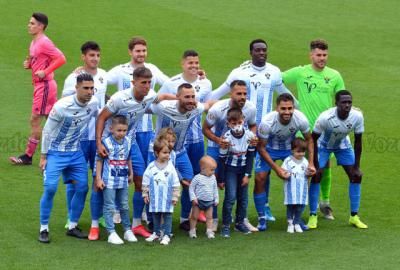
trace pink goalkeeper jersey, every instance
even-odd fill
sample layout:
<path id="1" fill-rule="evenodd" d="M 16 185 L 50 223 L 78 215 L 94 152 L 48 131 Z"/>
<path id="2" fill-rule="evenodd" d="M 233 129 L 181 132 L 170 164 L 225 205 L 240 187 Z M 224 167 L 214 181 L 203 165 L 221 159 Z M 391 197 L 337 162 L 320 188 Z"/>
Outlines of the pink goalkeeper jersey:
<path id="1" fill-rule="evenodd" d="M 44 70 L 50 65 L 53 60 L 64 54 L 53 44 L 53 43 L 47 36 L 43 34 L 35 40 L 32 40 L 29 50 L 30 58 L 30 66 L 32 70 L 32 78 L 33 82 L 46 81 L 52 80 L 54 77 L 54 73 L 52 72 L 48 74 L 42 79 L 34 75 L 38 70 Z"/>

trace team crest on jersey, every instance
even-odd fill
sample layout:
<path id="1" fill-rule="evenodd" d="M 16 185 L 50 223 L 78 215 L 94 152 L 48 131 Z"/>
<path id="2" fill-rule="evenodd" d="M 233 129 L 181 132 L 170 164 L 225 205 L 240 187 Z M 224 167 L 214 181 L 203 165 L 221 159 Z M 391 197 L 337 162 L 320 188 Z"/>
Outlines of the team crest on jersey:
<path id="1" fill-rule="evenodd" d="M 310 75 L 305 78 L 308 80 L 312 79 L 312 77 L 314 76 Z"/>
<path id="2" fill-rule="evenodd" d="M 74 119 L 73 121 L 73 125 L 78 126 L 78 124 L 82 122 L 84 120 L 80 119 Z"/>
<path id="3" fill-rule="evenodd" d="M 77 111 L 73 113 L 73 116 L 75 116 L 79 114 L 79 111 Z"/>
<path id="4" fill-rule="evenodd" d="M 347 123 L 346 126 L 349 130 L 350 129 L 353 127 L 352 123 Z"/>
<path id="5" fill-rule="evenodd" d="M 325 83 L 328 84 L 329 83 L 331 79 L 327 77 L 324 77 Z"/>
<path id="6" fill-rule="evenodd" d="M 200 91 L 200 86 L 198 85 L 195 86 L 195 91 L 198 92 Z"/>
<path id="7" fill-rule="evenodd" d="M 104 81 L 103 77 L 99 77 L 99 80 L 102 85 Z"/>
<path id="8" fill-rule="evenodd" d="M 265 77 L 269 80 L 271 75 L 269 73 L 265 73 Z"/>
<path id="9" fill-rule="evenodd" d="M 87 114 L 90 114 L 92 110 L 91 108 L 87 108 L 87 111 L 86 109 Z"/>
<path id="10" fill-rule="evenodd" d="M 193 114 L 190 112 L 189 112 L 185 115 L 188 120 L 191 116 Z"/>
<path id="11" fill-rule="evenodd" d="M 146 107 L 147 103 L 145 102 L 142 103 L 142 108 L 144 109 Z"/>
<path id="12" fill-rule="evenodd" d="M 296 129 L 294 127 L 290 127 L 289 130 L 291 133 L 295 132 Z"/>
<path id="13" fill-rule="evenodd" d="M 169 173 L 170 172 L 165 171 L 167 172 L 164 172 L 164 176 L 167 177 L 168 177 Z"/>

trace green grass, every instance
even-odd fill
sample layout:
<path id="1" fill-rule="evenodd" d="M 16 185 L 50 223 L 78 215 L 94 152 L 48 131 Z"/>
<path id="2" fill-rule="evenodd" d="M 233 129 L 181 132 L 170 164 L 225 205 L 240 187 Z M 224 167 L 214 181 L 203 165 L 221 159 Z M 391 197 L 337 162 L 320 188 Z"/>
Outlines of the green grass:
<path id="1" fill-rule="evenodd" d="M 163 268 L 296 269 L 396 269 L 398 265 L 398 242 L 400 229 L 397 212 L 399 188 L 396 165 L 400 148 L 397 116 L 400 99 L 396 87 L 400 84 L 398 50 L 400 43 L 398 16 L 400 7 L 396 1 L 345 1 L 213 1 L 209 0 L 195 1 L 11 1 L 0 0 L 0 41 L 0 80 L 2 87 L 2 107 L 0 137 L 0 245 L 1 269 L 80 269 Z M 194 48 L 200 52 L 202 65 L 215 88 L 221 84 L 231 70 L 249 57 L 248 42 L 257 37 L 265 38 L 269 44 L 269 61 L 284 70 L 297 65 L 308 63 L 308 43 L 312 38 L 323 37 L 329 41 L 330 51 L 329 66 L 338 69 L 344 78 L 347 88 L 353 92 L 355 105 L 364 111 L 366 131 L 362 161 L 363 177 L 361 215 L 370 228 L 364 232 L 347 226 L 349 208 L 346 179 L 341 169 L 336 167 L 333 171 L 332 205 L 335 211 L 336 220 L 331 222 L 320 219 L 319 229 L 299 235 L 288 235 L 285 231 L 285 211 L 282 196 L 282 183 L 274 176 L 272 180 L 271 205 L 278 220 L 271 225 L 269 232 L 243 236 L 233 232 L 231 239 L 206 240 L 204 236 L 192 241 L 177 229 L 178 209 L 174 215 L 174 229 L 176 236 L 169 247 L 144 243 L 143 239 L 138 243 L 116 247 L 106 244 L 104 232 L 101 241 L 93 242 L 70 239 L 64 235 L 65 209 L 64 188 L 61 184 L 56 196 L 50 225 L 52 241 L 50 245 L 39 244 L 36 239 L 39 226 L 39 201 L 42 190 L 42 180 L 36 156 L 32 167 L 14 167 L 8 164 L 8 156 L 19 153 L 24 150 L 29 129 L 28 122 L 30 113 L 32 87 L 30 81 L 30 73 L 22 68 L 22 62 L 27 53 L 30 40 L 26 27 L 30 14 L 38 9 L 49 15 L 50 23 L 47 33 L 67 57 L 68 63 L 56 73 L 60 94 L 64 79 L 80 62 L 80 45 L 87 40 L 96 40 L 102 46 L 102 67 L 107 69 L 129 60 L 127 53 L 127 42 L 132 35 L 144 35 L 149 43 L 149 60 L 170 76 L 180 72 L 179 59 L 184 49 Z M 80 222 L 85 230 L 91 225 L 87 206 Z M 255 223 L 256 213 L 250 196 L 249 217 Z"/>

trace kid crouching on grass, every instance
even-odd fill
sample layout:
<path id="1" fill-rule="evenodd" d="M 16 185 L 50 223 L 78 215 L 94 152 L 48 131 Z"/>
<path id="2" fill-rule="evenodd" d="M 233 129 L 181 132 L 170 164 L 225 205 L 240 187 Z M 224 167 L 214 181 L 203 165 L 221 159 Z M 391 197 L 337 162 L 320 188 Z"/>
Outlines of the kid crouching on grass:
<path id="1" fill-rule="evenodd" d="M 209 156 L 205 156 L 200 159 L 200 166 L 201 172 L 194 177 L 189 187 L 189 191 L 190 199 L 192 203 L 192 210 L 190 218 L 190 226 L 189 237 L 193 238 L 197 238 L 196 231 L 197 220 L 201 209 L 202 210 L 205 211 L 206 219 L 206 225 L 207 227 L 206 234 L 209 239 L 215 238 L 215 235 L 213 231 L 213 207 L 218 205 L 219 201 L 219 197 L 216 179 L 214 174 L 217 166 L 216 160 Z"/>
<path id="2" fill-rule="evenodd" d="M 289 233 L 293 233 L 295 232 L 302 233 L 303 231 L 300 225 L 301 220 L 301 216 L 308 201 L 308 175 L 307 169 L 308 167 L 308 160 L 304 157 L 307 146 L 307 144 L 302 138 L 297 138 L 292 141 L 291 145 L 292 155 L 286 158 L 281 166 L 287 173 L 287 178 L 284 182 L 284 203 L 287 207 L 287 220 L 288 224 L 287 231 Z"/>
<path id="3" fill-rule="evenodd" d="M 244 219 L 247 215 L 248 195 L 248 185 L 252 170 L 255 148 L 253 144 L 256 140 L 256 135 L 244 127 L 244 118 L 241 110 L 237 108 L 230 108 L 227 113 L 227 119 L 229 130 L 224 134 L 224 138 L 228 143 L 229 146 L 225 149 L 221 147 L 220 152 L 221 164 L 223 165 L 219 176 L 225 187 L 225 198 L 223 204 L 223 223 L 221 235 L 226 238 L 230 237 L 230 224 L 232 220 L 231 214 L 233 206 L 237 199 L 237 211 L 235 229 L 245 234 L 251 233 L 249 229 L 244 225 Z"/>
<path id="4" fill-rule="evenodd" d="M 143 175 L 142 188 L 142 195 L 145 203 L 149 205 L 149 211 L 152 215 L 153 221 L 153 233 L 150 237 L 146 238 L 146 241 L 150 242 L 161 239 L 160 244 L 164 245 L 168 245 L 170 241 L 170 237 L 172 226 L 172 215 L 174 207 L 177 203 L 179 197 L 180 187 L 179 179 L 175 168 L 170 159 L 170 149 L 167 140 L 154 140 L 154 153 L 156 160 L 150 163 Z"/>
<path id="5" fill-rule="evenodd" d="M 110 128 L 111 134 L 101 141 L 107 150 L 108 155 L 104 160 L 97 155 L 96 168 L 96 179 L 95 185 L 97 189 L 103 190 L 104 208 L 104 216 L 107 230 L 109 234 L 108 242 L 112 244 L 124 244 L 123 240 L 118 235 L 115 231 L 113 216 L 115 209 L 115 205 L 119 205 L 122 224 L 125 232 L 123 238 L 129 242 L 136 242 L 137 240 L 132 232 L 129 215 L 128 194 L 128 183 L 132 183 L 133 177 L 132 164 L 130 158 L 130 150 L 131 140 L 126 135 L 128 127 L 128 123 L 126 117 L 119 115 L 112 117 L 112 123 Z"/>

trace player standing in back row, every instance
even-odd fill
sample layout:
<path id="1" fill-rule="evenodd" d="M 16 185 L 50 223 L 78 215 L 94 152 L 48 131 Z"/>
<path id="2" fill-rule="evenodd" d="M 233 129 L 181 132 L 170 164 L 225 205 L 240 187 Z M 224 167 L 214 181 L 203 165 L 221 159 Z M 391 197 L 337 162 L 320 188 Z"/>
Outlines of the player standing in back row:
<path id="1" fill-rule="evenodd" d="M 333 105 L 333 98 L 336 92 L 345 88 L 344 82 L 339 72 L 326 66 L 328 55 L 328 45 L 326 41 L 318 39 L 310 42 L 310 54 L 311 64 L 292 68 L 282 73 L 282 77 L 285 84 L 296 84 L 297 91 L 300 105 L 300 109 L 306 116 L 310 123 L 312 129 L 316 120 L 319 115 Z M 331 174 L 331 169 L 328 162 L 327 166 L 322 176 L 321 183 L 321 200 L 320 209 L 326 219 L 334 220 L 333 212 L 330 206 Z"/>
<path id="2" fill-rule="evenodd" d="M 32 165 L 32 155 L 33 157 L 40 139 L 41 129 L 41 123 L 42 119 L 47 117 L 53 106 L 57 100 L 57 85 L 54 79 L 54 71 L 66 62 L 65 56 L 63 54 L 44 33 L 48 23 L 48 18 L 45 14 L 36 12 L 32 14 L 28 24 L 28 32 L 32 37 L 32 41 L 29 50 L 29 55 L 23 63 L 24 69 L 32 69 L 32 81 L 34 86 L 32 112 L 30 121 L 31 127 L 31 133 L 26 148 L 25 153 L 17 157 L 10 157 L 10 161 L 14 164 L 19 165 Z"/>

